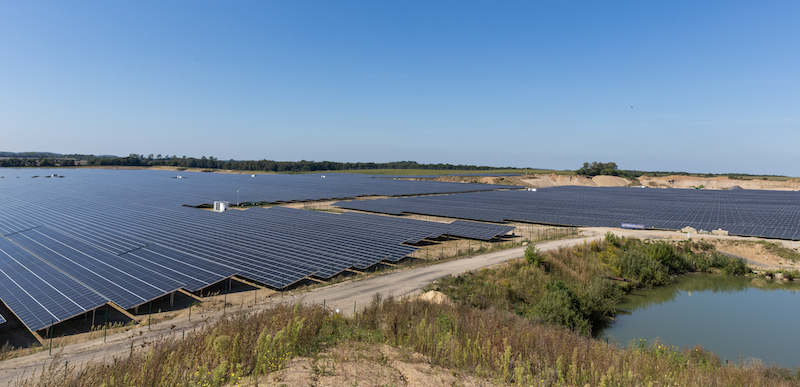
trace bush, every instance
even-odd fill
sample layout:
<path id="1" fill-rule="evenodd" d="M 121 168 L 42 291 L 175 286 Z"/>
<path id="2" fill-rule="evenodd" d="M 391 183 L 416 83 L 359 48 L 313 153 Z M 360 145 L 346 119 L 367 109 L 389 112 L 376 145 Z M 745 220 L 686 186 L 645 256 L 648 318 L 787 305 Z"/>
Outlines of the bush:
<path id="1" fill-rule="evenodd" d="M 668 268 L 669 274 L 682 274 L 689 270 L 689 266 L 685 260 L 676 253 L 674 246 L 665 242 L 658 242 L 648 245 L 644 250 L 646 255 Z"/>
<path id="2" fill-rule="evenodd" d="M 742 275 L 747 273 L 750 271 L 744 259 L 739 258 L 735 258 L 725 257 L 728 261 L 725 266 L 721 268 L 722 272 L 729 275 Z"/>
<path id="3" fill-rule="evenodd" d="M 630 278 L 635 278 L 641 285 L 650 287 L 665 284 L 670 282 L 669 269 L 664 265 L 640 251 L 634 250 L 630 250 L 623 253 L 619 259 L 619 266 L 621 275 Z"/>
<path id="4" fill-rule="evenodd" d="M 591 323 L 581 313 L 581 304 L 579 299 L 571 289 L 564 282 L 559 280 L 546 285 L 546 292 L 542 298 L 533 309 L 533 314 L 542 320 L 549 323 L 564 326 L 574 330 L 578 331 L 582 334 L 587 334 L 591 332 Z"/>
<path id="5" fill-rule="evenodd" d="M 619 237 L 609 231 L 605 235 L 605 241 L 611 245 L 617 248 L 621 248 L 624 238 Z"/>
<path id="6" fill-rule="evenodd" d="M 538 267 L 546 263 L 545 257 L 543 255 L 536 245 L 530 244 L 526 249 L 524 255 L 525 259 L 530 265 Z"/>

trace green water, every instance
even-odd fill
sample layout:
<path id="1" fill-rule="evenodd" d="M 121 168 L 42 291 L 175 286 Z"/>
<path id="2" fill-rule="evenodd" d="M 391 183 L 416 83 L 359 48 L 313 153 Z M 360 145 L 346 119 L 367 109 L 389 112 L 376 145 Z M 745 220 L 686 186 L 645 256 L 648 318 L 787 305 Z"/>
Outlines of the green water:
<path id="1" fill-rule="evenodd" d="M 694 274 L 680 277 L 672 284 L 649 290 L 637 291 L 628 296 L 624 304 L 617 306 L 620 311 L 615 322 L 597 335 L 626 347 L 632 340 L 645 339 L 650 342 L 658 338 L 666 344 L 681 349 L 699 344 L 726 360 L 737 362 L 750 358 L 760 359 L 767 366 L 776 363 L 784 367 L 793 368 L 800 366 L 800 283 L 765 280 L 761 278 Z"/>

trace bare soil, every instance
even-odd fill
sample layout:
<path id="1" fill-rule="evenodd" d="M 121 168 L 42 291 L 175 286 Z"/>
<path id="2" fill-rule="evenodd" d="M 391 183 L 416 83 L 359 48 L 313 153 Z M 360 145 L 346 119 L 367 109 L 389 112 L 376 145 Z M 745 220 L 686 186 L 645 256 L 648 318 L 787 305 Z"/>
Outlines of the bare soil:
<path id="1" fill-rule="evenodd" d="M 289 387 L 328 386 L 413 386 L 428 387 L 461 386 L 495 386 L 492 382 L 454 371 L 431 365 L 428 358 L 418 353 L 390 346 L 359 342 L 349 342 L 324 352 L 315 358 L 294 358 L 284 369 L 269 375 L 269 380 L 259 383 L 258 386 L 284 386 Z"/>
<path id="2" fill-rule="evenodd" d="M 690 188 L 702 186 L 706 189 L 719 190 L 725 190 L 735 186 L 745 189 L 760 190 L 770 190 L 793 191 L 800 190 L 800 179 L 775 180 L 751 179 L 731 179 L 727 177 L 710 177 L 706 178 L 693 176 L 678 176 L 649 177 L 644 175 L 638 178 L 642 185 L 655 188 Z"/>
<path id="3" fill-rule="evenodd" d="M 580 186 L 603 187 L 619 187 L 632 185 L 632 181 L 621 177 L 611 176 L 597 176 L 590 178 L 585 176 L 571 175 L 564 175 L 548 174 L 546 175 L 532 175 L 521 180 L 526 186 L 536 188 L 542 188 L 558 186 Z"/>

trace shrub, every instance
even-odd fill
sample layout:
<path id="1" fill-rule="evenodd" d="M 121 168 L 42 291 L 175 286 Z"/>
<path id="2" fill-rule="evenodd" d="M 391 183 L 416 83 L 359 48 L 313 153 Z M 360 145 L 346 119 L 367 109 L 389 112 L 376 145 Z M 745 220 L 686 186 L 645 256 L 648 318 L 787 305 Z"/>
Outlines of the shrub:
<path id="1" fill-rule="evenodd" d="M 650 287 L 665 284 L 670 282 L 669 272 L 668 268 L 656 260 L 651 258 L 644 253 L 636 250 L 630 250 L 623 253 L 619 259 L 619 266 L 621 275 L 625 277 L 634 278 L 642 285 Z"/>
<path id="2" fill-rule="evenodd" d="M 733 275 L 742 275 L 747 273 L 750 271 L 744 259 L 738 258 L 724 257 L 727 258 L 727 262 L 721 269 L 724 274 Z"/>
<path id="3" fill-rule="evenodd" d="M 546 264 L 546 261 L 543 255 L 536 245 L 530 244 L 526 249 L 524 255 L 526 261 L 531 265 L 537 267 Z"/>
<path id="4" fill-rule="evenodd" d="M 537 317 L 546 322 L 567 327 L 578 331 L 582 334 L 588 334 L 591 330 L 591 323 L 581 313 L 581 304 L 579 299 L 570 288 L 564 282 L 559 280 L 546 285 L 547 291 L 542 298 L 533 309 L 533 314 Z"/>
<path id="5" fill-rule="evenodd" d="M 664 242 L 657 242 L 646 246 L 644 250 L 646 255 L 668 268 L 670 274 L 682 274 L 689 270 L 689 266 L 685 260 L 680 256 L 676 254 L 675 247 L 668 243 Z"/>
<path id="6" fill-rule="evenodd" d="M 605 241 L 613 246 L 617 248 L 621 248 L 624 238 L 619 237 L 609 231 L 605 235 Z"/>

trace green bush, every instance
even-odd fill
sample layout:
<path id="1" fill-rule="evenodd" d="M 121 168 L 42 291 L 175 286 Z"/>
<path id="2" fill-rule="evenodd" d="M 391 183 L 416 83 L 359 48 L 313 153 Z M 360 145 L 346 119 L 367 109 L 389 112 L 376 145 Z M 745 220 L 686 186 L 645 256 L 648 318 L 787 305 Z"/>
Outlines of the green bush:
<path id="1" fill-rule="evenodd" d="M 611 245 L 617 248 L 621 248 L 624 238 L 619 237 L 609 231 L 605 235 L 605 241 Z"/>
<path id="2" fill-rule="evenodd" d="M 525 260 L 531 265 L 536 267 L 544 265 L 546 262 L 544 255 L 541 252 L 534 244 L 529 244 L 524 253 Z"/>
<path id="3" fill-rule="evenodd" d="M 629 278 L 635 278 L 641 285 L 650 287 L 665 284 L 670 282 L 669 269 L 664 265 L 642 252 L 637 250 L 630 250 L 624 252 L 619 258 L 619 265 L 621 276 Z"/>
<path id="4" fill-rule="evenodd" d="M 645 254 L 649 257 L 665 266 L 669 270 L 669 274 L 682 274 L 689 270 L 689 266 L 683 258 L 677 254 L 674 246 L 665 242 L 656 242 L 646 246 L 644 250 Z"/>
<path id="5" fill-rule="evenodd" d="M 728 261 L 725 266 L 721 268 L 722 272 L 729 275 L 742 275 L 747 273 L 750 271 L 744 259 L 738 258 L 725 257 Z M 717 255 L 722 255 L 721 253 Z"/>
<path id="6" fill-rule="evenodd" d="M 546 285 L 546 292 L 539 302 L 535 306 L 532 311 L 535 316 L 548 323 L 564 326 L 578 331 L 582 334 L 588 334 L 591 330 L 591 323 L 581 313 L 581 304 L 579 299 L 571 289 L 562 281 L 558 280 Z"/>

